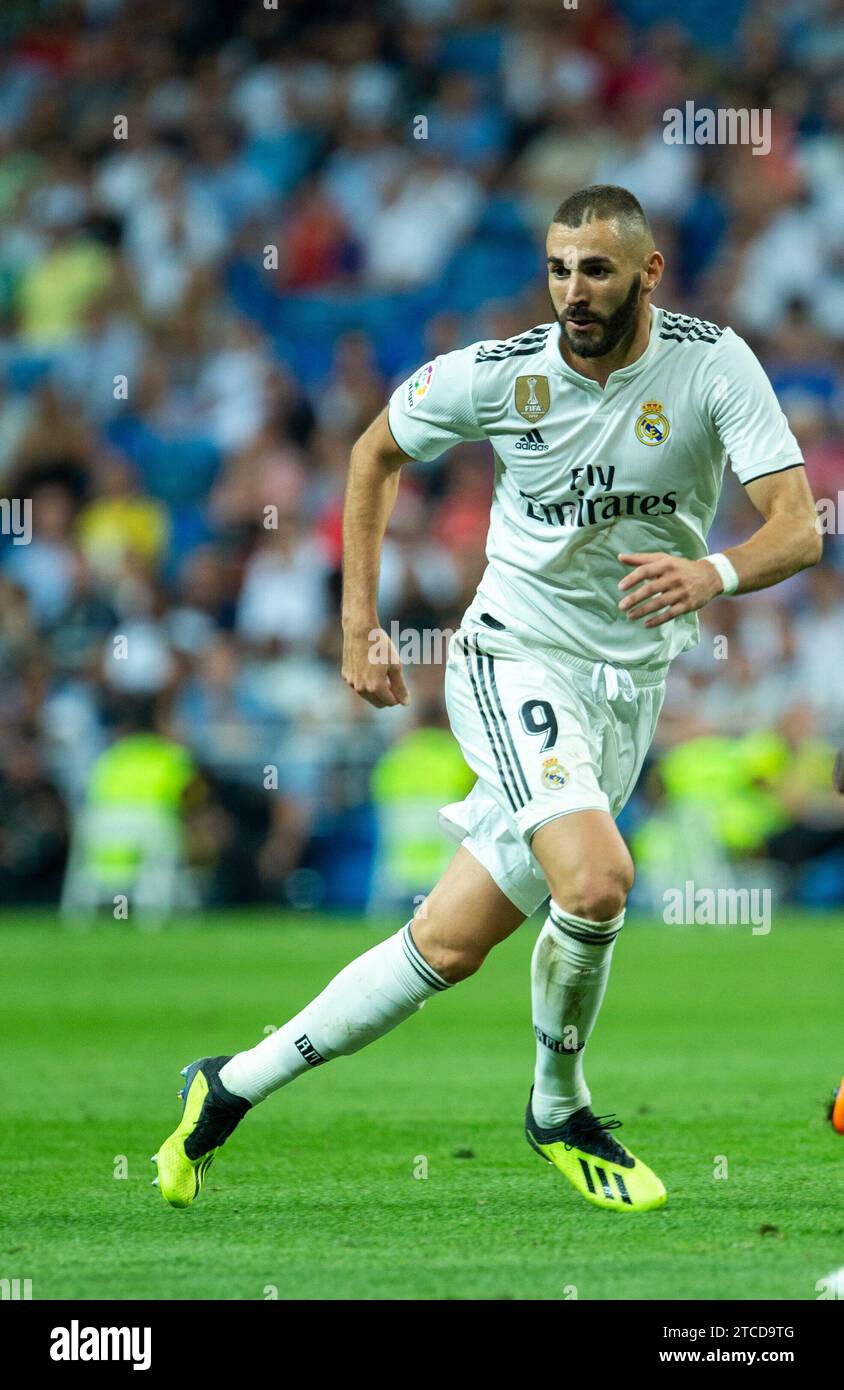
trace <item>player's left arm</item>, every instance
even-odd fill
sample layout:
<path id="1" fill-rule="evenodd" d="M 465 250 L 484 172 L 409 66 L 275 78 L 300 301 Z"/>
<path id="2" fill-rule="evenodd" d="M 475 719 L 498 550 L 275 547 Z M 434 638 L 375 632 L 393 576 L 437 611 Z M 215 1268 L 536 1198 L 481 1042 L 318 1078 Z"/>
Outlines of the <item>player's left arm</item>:
<path id="1" fill-rule="evenodd" d="M 745 483 L 748 495 L 765 522 L 745 542 L 724 552 L 736 571 L 739 581 L 737 594 L 767 588 L 818 562 L 823 551 L 815 505 L 804 467 L 798 465 Z M 618 606 L 632 620 L 645 619 L 644 627 L 653 628 L 685 613 L 696 611 L 724 591 L 720 574 L 706 558 L 691 560 L 658 552 L 619 555 L 619 561 L 634 567 L 618 586 L 625 594 Z"/>

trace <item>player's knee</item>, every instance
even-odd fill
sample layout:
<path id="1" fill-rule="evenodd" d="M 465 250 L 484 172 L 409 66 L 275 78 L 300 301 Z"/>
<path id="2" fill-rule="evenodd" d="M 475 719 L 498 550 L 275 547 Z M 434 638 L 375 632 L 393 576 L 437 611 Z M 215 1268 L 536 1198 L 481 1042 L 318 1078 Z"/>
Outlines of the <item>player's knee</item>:
<path id="1" fill-rule="evenodd" d="M 414 936 L 417 948 L 434 971 L 451 984 L 461 981 L 477 971 L 485 960 L 485 952 L 475 945 L 455 945 L 431 935 L 420 931 L 414 925 Z"/>
<path id="2" fill-rule="evenodd" d="M 632 861 L 627 857 L 602 866 L 587 866 L 577 873 L 568 875 L 565 881 L 558 884 L 550 884 L 554 900 L 565 910 L 575 916 L 594 922 L 608 921 L 618 916 L 624 908 L 634 877 Z"/>

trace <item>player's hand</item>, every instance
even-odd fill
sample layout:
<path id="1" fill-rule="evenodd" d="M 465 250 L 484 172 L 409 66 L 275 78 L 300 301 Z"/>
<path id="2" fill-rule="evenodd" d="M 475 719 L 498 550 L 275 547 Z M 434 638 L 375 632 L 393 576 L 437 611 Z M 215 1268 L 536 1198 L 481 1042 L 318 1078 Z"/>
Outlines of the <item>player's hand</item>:
<path id="1" fill-rule="evenodd" d="M 705 560 L 692 560 L 659 552 L 629 554 L 621 553 L 618 557 L 621 562 L 635 567 L 619 583 L 618 589 L 629 592 L 619 603 L 619 608 L 631 620 L 648 619 L 643 623 L 646 628 L 657 627 L 680 615 L 698 610 L 723 591 L 722 581 L 715 568 Z M 657 617 L 646 616 L 659 612 Z"/>
<path id="2" fill-rule="evenodd" d="M 410 703 L 410 697 L 405 685 L 400 658 L 390 638 L 382 628 L 374 627 L 365 631 L 344 630 L 342 678 L 362 698 L 377 708 Z"/>

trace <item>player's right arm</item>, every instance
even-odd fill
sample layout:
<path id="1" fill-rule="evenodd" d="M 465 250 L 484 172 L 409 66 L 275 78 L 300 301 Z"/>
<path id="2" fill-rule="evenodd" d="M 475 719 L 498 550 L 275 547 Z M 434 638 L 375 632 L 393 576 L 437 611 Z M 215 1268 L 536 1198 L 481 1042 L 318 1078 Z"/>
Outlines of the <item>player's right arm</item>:
<path id="1" fill-rule="evenodd" d="M 398 490 L 401 465 L 411 460 L 432 461 L 459 441 L 486 439 L 486 432 L 477 420 L 473 390 L 473 368 L 478 344 L 437 356 L 395 388 L 388 405 L 353 446 L 345 499 L 342 621 L 344 637 L 343 679 L 375 707 L 409 703 L 398 654 L 380 625 L 377 613 L 377 594 L 381 546 Z"/>
<path id="2" fill-rule="evenodd" d="M 343 595 L 342 608 L 343 650 L 342 675 L 347 684 L 371 704 L 379 708 L 409 702 L 397 651 L 380 626 L 377 610 L 377 595 L 381 548 L 398 489 L 401 465 L 410 459 L 396 444 L 389 427 L 386 406 L 352 448 L 345 498 L 343 528 Z"/>

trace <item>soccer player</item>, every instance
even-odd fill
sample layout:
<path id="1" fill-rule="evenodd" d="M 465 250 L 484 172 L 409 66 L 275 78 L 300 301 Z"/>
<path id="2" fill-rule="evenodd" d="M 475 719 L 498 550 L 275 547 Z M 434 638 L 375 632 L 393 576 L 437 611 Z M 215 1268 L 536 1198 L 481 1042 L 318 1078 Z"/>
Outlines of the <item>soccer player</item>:
<path id="1" fill-rule="evenodd" d="M 442 821 L 463 843 L 414 919 L 343 969 L 312 1002 L 280 1029 L 237 1056 L 203 1058 L 185 1069 L 183 1120 L 157 1154 L 161 1192 L 173 1206 L 193 1201 L 214 1154 L 249 1108 L 314 1067 L 362 1048 L 479 969 L 489 951 L 547 901 L 532 959 L 532 1007 L 537 1063 L 526 1115 L 526 1138 L 591 1204 L 624 1212 L 652 1210 L 667 1200 L 662 1181 L 614 1136 L 621 1121 L 593 1114 L 583 1055 L 598 1016 L 633 877 L 631 857 L 614 821 L 630 795 L 656 727 L 669 661 L 698 641 L 697 611 L 716 596 L 764 589 L 817 562 L 822 547 L 799 448 L 756 356 L 733 330 L 652 305 L 664 264 L 637 198 L 621 187 L 597 185 L 570 196 L 556 211 L 546 239 L 552 319 L 504 341 L 483 341 L 436 357 L 401 384 L 352 451 L 345 514 L 343 679 L 379 709 L 409 702 L 399 661 L 380 627 L 376 605 L 379 553 L 404 464 L 436 458 L 459 440 L 491 440 L 496 474 L 485 573 L 449 649 L 444 691 L 452 730 L 478 780 L 464 801 L 442 809 Z M 706 554 L 726 459 L 762 517 L 758 530 L 725 554 Z"/>

